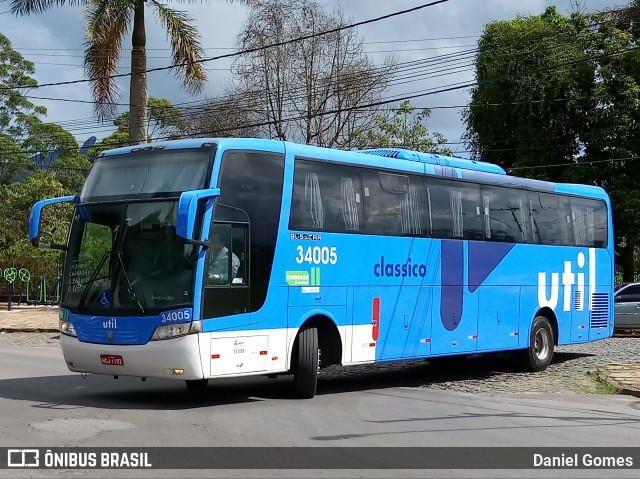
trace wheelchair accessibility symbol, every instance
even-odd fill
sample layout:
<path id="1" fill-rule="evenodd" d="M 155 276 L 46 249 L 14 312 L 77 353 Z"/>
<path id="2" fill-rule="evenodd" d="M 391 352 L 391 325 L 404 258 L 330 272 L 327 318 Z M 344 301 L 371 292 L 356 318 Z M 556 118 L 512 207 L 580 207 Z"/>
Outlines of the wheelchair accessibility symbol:
<path id="1" fill-rule="evenodd" d="M 102 291 L 100 294 L 100 304 L 102 307 L 106 307 L 110 305 L 111 303 L 110 292 L 108 291 Z"/>

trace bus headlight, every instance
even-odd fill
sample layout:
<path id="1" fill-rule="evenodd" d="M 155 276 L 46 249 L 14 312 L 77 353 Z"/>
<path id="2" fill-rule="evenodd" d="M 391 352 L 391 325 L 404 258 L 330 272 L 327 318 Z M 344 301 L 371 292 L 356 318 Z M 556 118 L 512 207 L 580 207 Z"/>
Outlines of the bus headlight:
<path id="1" fill-rule="evenodd" d="M 190 323 L 177 323 L 158 326 L 155 330 L 150 340 L 164 340 L 196 333 L 201 332 L 201 321 L 194 321 Z"/>
<path id="2" fill-rule="evenodd" d="M 68 321 L 59 320 L 59 328 L 61 333 L 69 336 L 76 337 L 77 337 L 77 334 L 75 329 L 72 323 Z"/>

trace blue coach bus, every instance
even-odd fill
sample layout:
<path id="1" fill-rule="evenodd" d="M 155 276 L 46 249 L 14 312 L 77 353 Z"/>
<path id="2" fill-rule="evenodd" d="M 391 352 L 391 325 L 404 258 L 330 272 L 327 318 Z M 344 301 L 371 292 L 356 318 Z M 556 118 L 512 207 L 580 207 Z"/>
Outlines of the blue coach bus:
<path id="1" fill-rule="evenodd" d="M 190 389 L 205 389 L 208 379 L 254 375 L 293 374 L 296 396 L 314 397 L 319 369 L 334 364 L 346 365 L 513 350 L 527 370 L 540 371 L 550 364 L 555 346 L 604 339 L 613 333 L 613 232 L 608 195 L 599 187 L 545 182 L 508 176 L 500 167 L 487 163 L 397 149 L 343 151 L 261 139 L 194 139 L 127 147 L 105 152 L 95 162 L 80 195 L 40 201 L 32 209 L 29 235 L 34 246 L 63 248 L 66 252 L 60 313 L 61 346 L 68 368 L 75 372 L 183 379 Z M 75 207 L 67 245 L 44 245 L 40 237 L 40 217 L 43 206 L 70 201 Z"/>

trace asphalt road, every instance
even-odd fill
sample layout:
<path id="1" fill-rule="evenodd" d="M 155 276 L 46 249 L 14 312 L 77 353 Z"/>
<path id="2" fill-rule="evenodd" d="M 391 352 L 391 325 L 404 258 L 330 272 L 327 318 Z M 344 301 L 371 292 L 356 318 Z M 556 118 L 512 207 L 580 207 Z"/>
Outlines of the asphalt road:
<path id="1" fill-rule="evenodd" d="M 401 378 L 396 383 L 392 374 L 358 378 L 348 377 L 326 378 L 320 382 L 318 395 L 313 400 L 295 400 L 288 397 L 289 378 L 251 378 L 213 382 L 204 394 L 189 393 L 182 382 L 89 376 L 85 379 L 67 370 L 58 347 L 44 348 L 4 346 L 0 349 L 0 447 L 34 447 L 89 446 L 95 447 L 144 446 L 361 446 L 365 447 L 412 446 L 529 446 L 533 447 L 606 446 L 640 446 L 640 400 L 631 396 L 564 394 L 467 394 L 403 386 Z M 188 472 L 188 477 L 425 477 L 425 471 L 402 470 L 398 471 L 201 471 Z M 548 471 L 495 471 L 465 469 L 429 471 L 431 477 L 637 477 L 637 471 L 560 470 Z M 178 471 L 75 471 L 67 472 L 70 477 L 176 477 Z M 65 471 L 6 471 L 0 471 L 2 477 L 36 477 L 65 476 Z"/>

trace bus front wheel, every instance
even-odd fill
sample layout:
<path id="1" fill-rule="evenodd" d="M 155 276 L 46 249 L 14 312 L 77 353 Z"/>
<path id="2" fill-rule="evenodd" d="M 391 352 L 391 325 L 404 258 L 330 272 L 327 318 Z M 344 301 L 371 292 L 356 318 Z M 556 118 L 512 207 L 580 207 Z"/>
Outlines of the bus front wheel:
<path id="1" fill-rule="evenodd" d="M 537 316 L 533 323 L 530 334 L 530 346 L 521 352 L 521 362 L 524 369 L 530 371 L 536 372 L 545 370 L 551 363 L 553 356 L 555 342 L 552 328 L 548 319 L 541 316 Z"/>
<path id="2" fill-rule="evenodd" d="M 316 392 L 319 361 L 318 336 L 317 328 L 313 327 L 305 327 L 299 333 L 297 339 L 297 346 L 295 352 L 293 364 L 294 380 L 294 390 L 297 397 L 306 399 L 313 398 Z"/>

